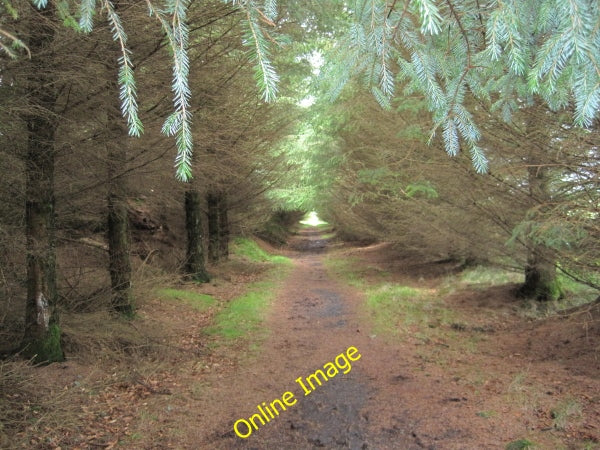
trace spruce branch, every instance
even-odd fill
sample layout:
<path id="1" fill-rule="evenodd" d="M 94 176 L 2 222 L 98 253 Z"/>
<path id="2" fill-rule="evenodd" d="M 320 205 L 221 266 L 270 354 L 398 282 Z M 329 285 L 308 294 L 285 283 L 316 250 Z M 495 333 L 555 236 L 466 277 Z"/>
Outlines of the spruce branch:
<path id="1" fill-rule="evenodd" d="M 271 102 L 275 100 L 278 90 L 277 86 L 279 78 L 270 61 L 270 57 L 264 35 L 251 9 L 247 7 L 246 11 L 247 25 L 250 36 L 250 45 L 253 45 L 253 51 L 251 54 L 252 58 L 255 62 L 255 78 L 259 87 L 262 92 L 263 99 L 267 102 Z"/>
<path id="2" fill-rule="evenodd" d="M 265 0 L 263 10 L 264 8 L 264 16 L 270 21 L 269 25 L 274 26 L 273 21 L 276 19 L 277 15 L 277 0 Z"/>
<path id="3" fill-rule="evenodd" d="M 21 40 L 12 34 L 0 27 L 0 33 L 12 41 L 13 46 L 17 48 L 21 48 L 25 50 L 29 58 L 31 58 L 31 53 L 27 45 Z M 17 55 L 11 48 L 4 44 L 0 42 L 0 47 L 7 53 L 9 57 L 13 58 L 13 59 L 17 57 Z"/>
<path id="4" fill-rule="evenodd" d="M 442 19 L 437 6 L 434 1 L 430 0 L 416 0 L 422 20 L 421 32 L 424 34 L 428 33 L 432 35 L 436 35 L 440 32 Z"/>
<path id="5" fill-rule="evenodd" d="M 80 9 L 80 13 L 79 26 L 81 30 L 88 33 L 92 31 L 93 27 L 93 18 L 95 14 L 96 4 L 96 0 L 81 0 Z"/>
<path id="6" fill-rule="evenodd" d="M 161 131 L 168 136 L 175 136 L 177 151 L 175 162 L 176 177 L 180 180 L 186 182 L 191 179 L 192 171 L 193 138 L 192 131 L 192 115 L 190 107 L 191 92 L 189 86 L 189 58 L 188 54 L 189 32 L 186 21 L 187 11 L 189 4 L 189 0 L 170 0 L 163 11 L 152 9 L 161 24 L 173 53 L 173 71 L 172 86 L 174 111 L 165 121 Z M 166 13 L 171 15 L 170 22 L 167 18 Z"/>
<path id="7" fill-rule="evenodd" d="M 103 0 L 103 6 L 107 12 L 107 18 L 111 26 L 114 41 L 119 43 L 121 55 L 118 59 L 119 70 L 118 79 L 120 90 L 119 96 L 121 101 L 121 110 L 128 123 L 129 134 L 133 136 L 140 136 L 143 132 L 143 126 L 138 116 L 137 96 L 135 79 L 133 69 L 133 64 L 130 58 L 130 51 L 127 46 L 127 36 L 124 30 L 119 16 L 115 11 L 114 6 L 110 0 Z"/>

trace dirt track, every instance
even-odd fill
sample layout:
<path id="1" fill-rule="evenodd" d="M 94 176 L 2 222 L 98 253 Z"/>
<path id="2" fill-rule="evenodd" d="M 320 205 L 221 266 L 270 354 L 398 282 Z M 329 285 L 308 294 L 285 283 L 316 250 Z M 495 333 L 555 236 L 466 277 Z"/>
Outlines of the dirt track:
<path id="1" fill-rule="evenodd" d="M 373 424 L 385 423 L 378 416 L 377 399 L 377 390 L 373 383 L 374 377 L 381 376 L 393 368 L 387 367 L 392 357 L 360 326 L 357 309 L 361 300 L 356 293 L 328 277 L 322 263 L 322 250 L 325 244 L 318 234 L 306 234 L 296 247 L 306 251 L 294 257 L 294 271 L 282 287 L 268 321 L 271 336 L 264 345 L 262 353 L 249 372 L 256 373 L 256 378 L 235 381 L 232 387 L 236 392 L 230 392 L 239 402 L 227 421 L 231 429 L 223 434 L 213 435 L 211 444 L 220 448 L 350 448 L 354 449 L 379 448 L 419 448 L 413 436 L 404 434 L 399 428 L 382 431 L 381 427 Z M 259 429 L 244 440 L 233 433 L 233 422 L 257 413 L 257 405 L 264 401 L 268 403 L 290 390 L 298 401 L 263 426 L 255 417 Z M 313 381 L 314 390 L 304 381 L 310 393 L 306 396 L 302 387 L 295 380 L 299 377 L 305 378 L 350 348 L 355 346 L 361 358 L 351 363 L 349 372 L 342 359 L 337 359 L 347 373 L 339 372 L 320 385 Z M 240 423 L 241 434 L 246 434 L 248 429 Z"/>
<path id="2" fill-rule="evenodd" d="M 213 381 L 219 388 L 213 391 L 206 407 L 211 419 L 215 419 L 212 431 L 193 440 L 203 448 L 284 449 L 338 448 L 363 449 L 485 449 L 504 448 L 507 443 L 529 437 L 544 448 L 556 448 L 557 442 L 566 442 L 565 448 L 579 448 L 588 431 L 559 430 L 547 425 L 552 423 L 550 407 L 559 401 L 550 390 L 538 398 L 537 390 L 546 377 L 552 378 L 558 391 L 566 394 L 571 389 L 574 397 L 586 398 L 577 388 L 593 393 L 599 383 L 589 378 L 574 379 L 569 373 L 558 375 L 553 364 L 532 366 L 532 361 L 515 352 L 495 352 L 499 340 L 509 344 L 512 335 L 509 329 L 503 337 L 481 338 L 481 352 L 466 353 L 451 342 L 424 341 L 408 338 L 401 340 L 372 335 L 369 318 L 362 307 L 364 300 L 356 290 L 330 277 L 322 266 L 327 243 L 317 233 L 306 232 L 290 245 L 300 252 L 293 255 L 294 269 L 279 291 L 266 325 L 271 334 L 262 346 L 260 355 L 239 366 L 232 377 Z M 361 356 L 346 374 L 340 372 L 304 397 L 302 388 L 295 380 L 312 374 L 350 347 L 356 347 Z M 241 421 L 238 430 L 250 434 L 245 440 L 235 435 L 233 425 L 240 419 L 249 420 L 263 401 L 267 405 L 288 391 L 293 392 L 296 402 L 264 425 L 255 417 L 258 429 L 251 432 Z M 585 423 L 578 423 L 579 430 L 591 430 L 592 444 L 596 420 L 600 413 L 589 395 Z M 534 390 L 535 404 L 528 403 Z M 467 312 L 468 321 L 475 310 Z M 484 317 L 486 311 L 476 311 Z"/>
<path id="3" fill-rule="evenodd" d="M 170 336 L 168 357 L 139 366 L 99 370 L 96 361 L 89 365 L 75 361 L 36 369 L 36 373 L 53 386 L 49 389 L 62 394 L 71 411 L 72 423 L 57 423 L 26 440 L 18 448 L 45 448 L 220 449 L 504 449 L 509 442 L 535 442 L 540 449 L 595 449 L 600 441 L 600 309 L 597 305 L 566 315 L 532 321 L 521 316 L 510 285 L 457 288 L 450 292 L 439 289 L 452 267 L 401 258 L 385 244 L 335 250 L 335 258 L 349 258 L 365 283 L 379 286 L 385 273 L 385 285 L 422 287 L 428 294 L 427 300 L 411 297 L 393 317 L 389 334 L 376 335 L 362 292 L 331 276 L 322 264 L 329 248 L 319 233 L 304 233 L 291 243 L 293 266 L 282 280 L 263 326 L 265 333 L 236 341 L 212 340 L 202 331 L 212 322 L 214 312 L 196 311 L 179 304 L 150 300 L 137 326 L 155 327 Z M 202 285 L 202 290 L 220 289 L 231 298 L 244 291 L 249 277 L 242 272 L 229 282 Z M 405 323 L 411 307 L 419 306 L 423 314 L 421 322 Z M 440 321 L 439 311 L 452 313 L 451 321 Z M 241 439 L 233 430 L 237 422 L 239 433 L 248 437 Z M 250 429 L 251 416 L 259 430 Z M 298 378 L 310 392 L 306 396 Z"/>

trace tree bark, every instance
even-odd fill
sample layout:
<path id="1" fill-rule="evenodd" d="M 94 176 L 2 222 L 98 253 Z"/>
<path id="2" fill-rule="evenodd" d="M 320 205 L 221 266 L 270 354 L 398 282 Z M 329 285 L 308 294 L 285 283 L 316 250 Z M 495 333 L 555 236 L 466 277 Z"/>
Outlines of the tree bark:
<path id="1" fill-rule="evenodd" d="M 132 269 L 130 257 L 131 240 L 130 233 L 129 208 L 127 200 L 128 188 L 126 168 L 128 164 L 128 148 L 130 139 L 125 121 L 121 113 L 121 106 L 119 96 L 119 86 L 117 82 L 119 70 L 117 63 L 120 57 L 120 52 L 116 43 L 112 43 L 113 47 L 107 52 L 113 67 L 108 74 L 110 82 L 106 94 L 106 138 L 108 187 L 107 198 L 107 235 L 109 259 L 109 270 L 111 281 L 111 304 L 114 311 L 130 318 L 135 315 L 134 299 L 132 289 Z M 120 8 L 117 0 L 114 4 L 115 9 Z"/>
<path id="2" fill-rule="evenodd" d="M 113 106 L 107 113 L 107 149 L 108 183 L 107 206 L 107 233 L 109 260 L 109 270 L 111 281 L 111 300 L 112 308 L 117 312 L 131 318 L 135 312 L 132 290 L 132 271 L 130 257 L 130 232 L 127 197 L 127 186 L 125 176 L 121 173 L 127 164 L 127 143 L 122 141 L 129 139 L 126 128 L 122 125 L 123 119 L 119 113 L 118 104 L 118 91 L 115 83 L 114 88 L 109 90 L 110 97 L 108 104 Z"/>
<path id="3" fill-rule="evenodd" d="M 227 260 L 229 256 L 229 247 L 230 231 L 228 213 L 228 201 L 227 194 L 221 191 L 219 197 L 218 205 L 219 223 L 218 237 L 219 241 L 219 258 L 223 260 Z"/>
<path id="4" fill-rule="evenodd" d="M 32 13 L 30 21 L 30 37 L 28 45 L 32 55 L 31 62 L 31 73 L 27 85 L 32 113 L 25 117 L 28 132 L 27 153 L 25 166 L 26 176 L 26 196 L 25 211 L 26 233 L 27 289 L 25 324 L 25 331 L 22 343 L 23 354 L 37 362 L 52 362 L 64 360 L 60 339 L 60 331 L 56 306 L 58 296 L 56 284 L 54 169 L 55 159 L 55 135 L 58 123 L 53 111 L 57 98 L 57 90 L 52 78 L 53 56 L 49 48 L 54 40 L 54 30 L 52 26 L 53 11 L 49 8 L 40 13 Z"/>
<path id="5" fill-rule="evenodd" d="M 202 214 L 200 202 L 200 196 L 198 191 L 192 189 L 185 191 L 185 208 L 186 218 L 187 246 L 185 272 L 194 280 L 201 282 L 209 282 L 209 277 L 206 271 L 204 249 L 202 219 Z"/>
<path id="6" fill-rule="evenodd" d="M 126 202 L 120 194 L 113 188 L 109 193 L 107 198 L 108 218 L 107 216 L 108 228 L 107 236 L 108 240 L 109 260 L 109 270 L 111 281 L 111 301 L 112 307 L 115 311 L 131 318 L 135 312 L 133 301 L 131 277 L 132 272 L 129 254 L 130 248 L 128 209 Z"/>
<path id="7" fill-rule="evenodd" d="M 530 239 L 528 243 L 528 254 L 525 272 L 525 281 L 519 291 L 522 296 L 542 301 L 556 300 L 562 297 L 563 293 L 557 275 L 554 257 L 551 250 L 543 244 Z M 541 215 L 551 200 L 548 168 L 542 164 L 538 158 L 530 156 L 528 170 L 529 193 L 536 209 L 534 215 Z"/>
<path id="8" fill-rule="evenodd" d="M 219 260 L 219 200 L 217 192 L 211 189 L 206 195 L 207 202 L 208 218 L 208 252 L 209 260 L 214 263 Z"/>

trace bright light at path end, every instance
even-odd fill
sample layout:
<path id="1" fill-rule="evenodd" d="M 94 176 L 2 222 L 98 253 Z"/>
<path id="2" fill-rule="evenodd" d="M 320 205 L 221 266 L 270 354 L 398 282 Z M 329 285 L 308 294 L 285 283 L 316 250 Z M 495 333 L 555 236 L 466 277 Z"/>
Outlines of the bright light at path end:
<path id="1" fill-rule="evenodd" d="M 320 219 L 315 211 L 313 211 L 309 213 L 305 216 L 305 218 L 299 223 L 311 226 L 316 226 L 324 224 L 328 224 Z"/>

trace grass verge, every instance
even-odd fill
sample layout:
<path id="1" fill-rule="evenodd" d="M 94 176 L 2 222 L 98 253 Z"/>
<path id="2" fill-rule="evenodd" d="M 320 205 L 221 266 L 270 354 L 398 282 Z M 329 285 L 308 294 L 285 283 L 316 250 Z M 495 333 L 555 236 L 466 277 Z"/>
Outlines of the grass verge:
<path id="1" fill-rule="evenodd" d="M 356 259 L 348 258 L 338 258 L 330 256 L 325 261 L 326 267 L 349 284 L 362 290 L 366 296 L 365 306 L 372 319 L 374 333 L 383 333 L 392 335 L 409 332 L 419 338 L 426 340 L 432 335 L 439 334 L 434 331 L 441 325 L 450 325 L 454 319 L 454 314 L 450 309 L 446 308 L 441 298 L 431 290 L 406 286 L 384 280 L 387 276 L 386 272 L 378 273 L 371 267 L 366 268 L 366 273 L 356 271 L 358 266 Z M 365 280 L 365 275 L 369 275 L 372 281 Z M 427 337 L 422 331 L 427 330 Z"/>
<path id="2" fill-rule="evenodd" d="M 270 266 L 262 281 L 251 283 L 245 293 L 227 302 L 214 318 L 214 324 L 205 330 L 207 334 L 216 338 L 225 344 L 230 344 L 234 341 L 244 340 L 252 343 L 255 348 L 268 334 L 268 330 L 262 326 L 265 318 L 266 311 L 274 299 L 277 288 L 291 266 L 291 260 L 285 256 L 271 254 L 261 248 L 255 241 L 245 238 L 236 238 L 233 249 L 234 255 L 255 263 L 265 263 Z"/>
<path id="3" fill-rule="evenodd" d="M 291 260 L 284 256 L 271 254 L 262 249 L 254 240 L 242 237 L 238 237 L 234 241 L 232 248 L 233 253 L 238 256 L 252 262 L 266 263 L 270 263 L 282 265 L 291 265 Z"/>
<path id="4" fill-rule="evenodd" d="M 266 310 L 273 300 L 275 295 L 276 283 L 271 280 L 254 283 L 249 286 L 250 291 L 232 300 L 216 315 L 214 324 L 205 330 L 207 334 L 227 340 L 232 340 L 252 336 L 253 339 L 264 337 L 268 331 L 261 327 L 265 314 Z"/>

